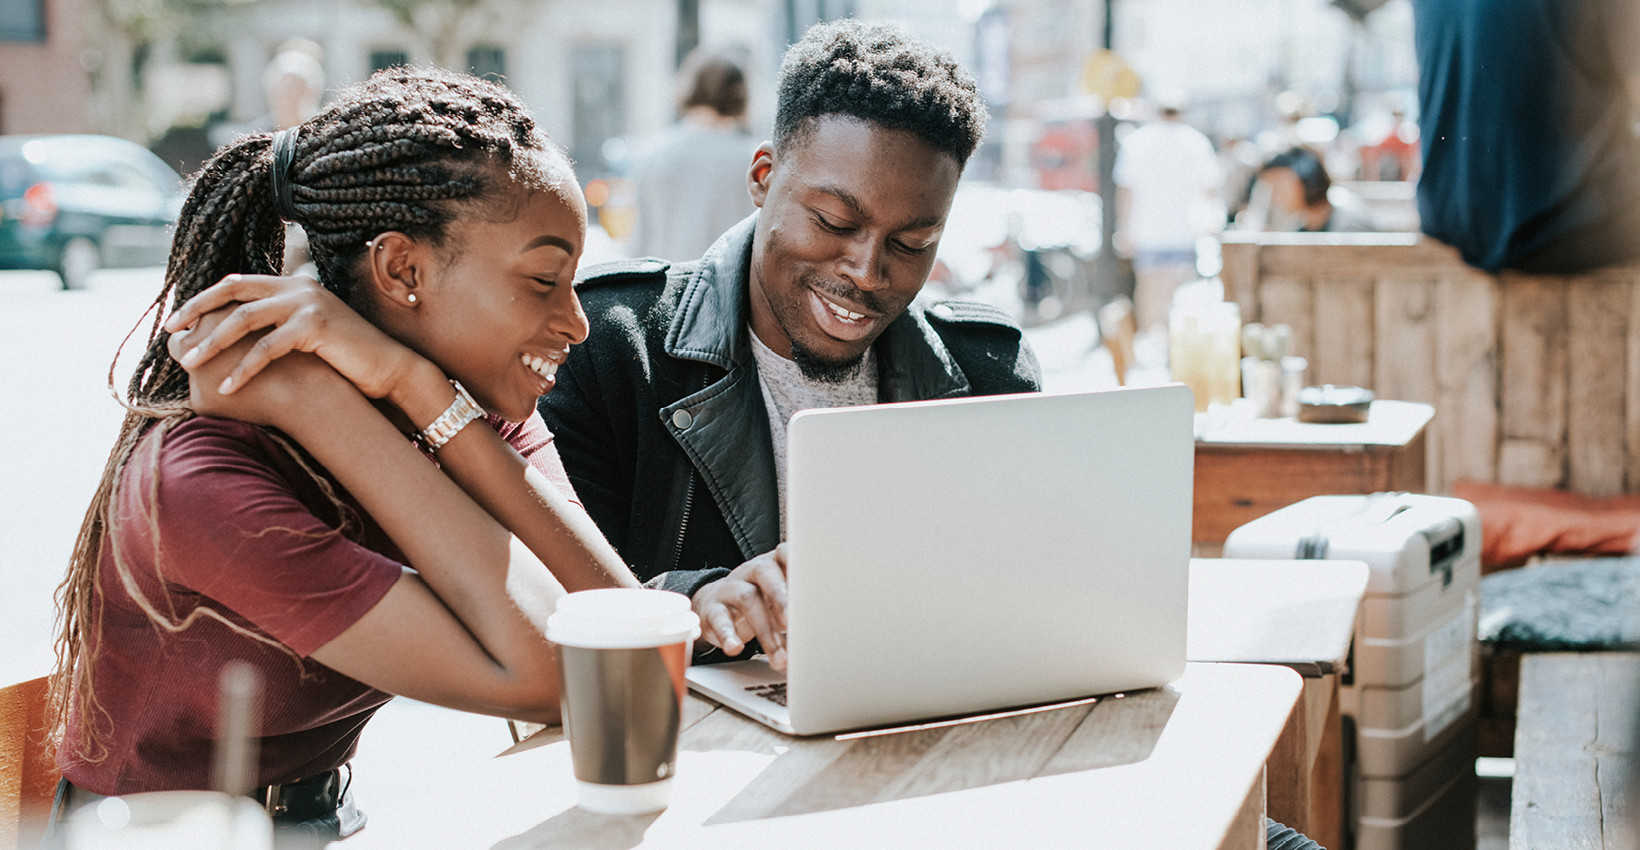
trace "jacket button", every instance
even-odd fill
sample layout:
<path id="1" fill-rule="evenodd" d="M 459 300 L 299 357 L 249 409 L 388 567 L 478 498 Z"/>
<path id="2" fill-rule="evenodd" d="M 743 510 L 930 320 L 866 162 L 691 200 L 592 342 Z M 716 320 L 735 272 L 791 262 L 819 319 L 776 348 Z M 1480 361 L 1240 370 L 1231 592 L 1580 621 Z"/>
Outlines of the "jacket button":
<path id="1" fill-rule="evenodd" d="M 949 320 L 954 318 L 955 312 L 951 306 L 942 303 L 934 306 L 931 311 L 936 316 L 942 319 Z"/>
<path id="2" fill-rule="evenodd" d="M 674 412 L 671 418 L 672 424 L 679 430 L 687 429 L 692 425 L 693 419 L 692 415 L 686 410 L 679 410 Z"/>

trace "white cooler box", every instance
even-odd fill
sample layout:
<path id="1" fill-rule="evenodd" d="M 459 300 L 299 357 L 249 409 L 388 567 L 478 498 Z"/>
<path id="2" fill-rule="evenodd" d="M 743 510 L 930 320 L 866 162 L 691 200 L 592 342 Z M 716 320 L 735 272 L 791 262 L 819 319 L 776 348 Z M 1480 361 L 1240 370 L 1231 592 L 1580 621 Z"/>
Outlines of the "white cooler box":
<path id="1" fill-rule="evenodd" d="M 1476 753 L 1473 738 L 1455 741 L 1404 778 L 1384 779 L 1355 775 L 1351 777 L 1348 812 L 1352 821 L 1352 850 L 1460 850 L 1475 847 L 1477 781 L 1473 769 Z"/>
<path id="2" fill-rule="evenodd" d="M 1352 559 L 1367 563 L 1370 574 L 1356 630 L 1350 676 L 1341 682 L 1340 709 L 1354 725 L 1350 812 L 1356 848 L 1461 847 L 1471 844 L 1427 844 L 1418 837 L 1424 830 L 1407 828 L 1450 809 L 1455 787 L 1472 788 L 1476 698 L 1479 685 L 1476 631 L 1481 540 L 1478 515 L 1471 504 L 1459 499 L 1400 493 L 1309 498 L 1241 526 L 1229 535 L 1222 550 L 1225 558 Z"/>
<path id="3" fill-rule="evenodd" d="M 1368 496 L 1323 496 L 1310 498 L 1243 525 L 1229 535 L 1222 550 L 1225 558 L 1324 558 L 1361 560 L 1369 565 L 1370 575 L 1356 632 L 1351 676 L 1341 690 L 1341 712 L 1354 718 L 1360 735 L 1358 755 L 1363 775 L 1382 777 L 1404 776 L 1444 745 L 1455 722 L 1469 714 L 1478 686 L 1478 644 L 1475 638 L 1478 603 L 1480 532 L 1478 516 L 1472 504 L 1458 499 L 1399 493 L 1381 493 Z"/>

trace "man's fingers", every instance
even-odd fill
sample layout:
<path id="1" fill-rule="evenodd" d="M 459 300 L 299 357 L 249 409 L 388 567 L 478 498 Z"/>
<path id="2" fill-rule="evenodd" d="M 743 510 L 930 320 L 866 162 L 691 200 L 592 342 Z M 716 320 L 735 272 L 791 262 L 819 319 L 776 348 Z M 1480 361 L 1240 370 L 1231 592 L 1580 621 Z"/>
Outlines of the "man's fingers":
<path id="1" fill-rule="evenodd" d="M 736 608 L 737 620 L 746 624 L 759 641 L 764 652 L 772 655 L 784 648 L 784 635 L 782 630 L 776 627 L 769 610 L 761 594 L 754 591 L 744 594 L 738 601 Z"/>
<path id="2" fill-rule="evenodd" d="M 727 608 L 721 605 L 710 604 L 702 614 L 703 635 L 711 643 L 730 655 L 737 655 L 744 647 L 744 642 L 740 639 L 734 619 Z"/>
<path id="3" fill-rule="evenodd" d="M 786 630 L 785 613 L 788 599 L 786 579 L 783 570 L 768 562 L 764 562 L 751 572 L 750 580 L 757 588 L 761 597 L 761 606 L 766 612 L 772 629 L 783 635 Z"/>

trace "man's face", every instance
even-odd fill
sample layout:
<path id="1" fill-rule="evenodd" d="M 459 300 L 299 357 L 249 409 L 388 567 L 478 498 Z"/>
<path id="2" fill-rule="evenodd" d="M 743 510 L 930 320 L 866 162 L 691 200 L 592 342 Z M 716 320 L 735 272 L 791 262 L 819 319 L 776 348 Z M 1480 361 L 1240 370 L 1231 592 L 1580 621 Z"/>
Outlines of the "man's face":
<path id="1" fill-rule="evenodd" d="M 755 155 L 749 177 L 752 199 L 760 209 L 751 258 L 751 324 L 759 339 L 777 353 L 793 359 L 810 378 L 838 379 L 858 363 L 878 335 L 907 308 L 927 279 L 961 171 L 958 161 L 907 131 L 891 130 L 854 117 L 823 116 L 779 153 L 766 143 Z"/>

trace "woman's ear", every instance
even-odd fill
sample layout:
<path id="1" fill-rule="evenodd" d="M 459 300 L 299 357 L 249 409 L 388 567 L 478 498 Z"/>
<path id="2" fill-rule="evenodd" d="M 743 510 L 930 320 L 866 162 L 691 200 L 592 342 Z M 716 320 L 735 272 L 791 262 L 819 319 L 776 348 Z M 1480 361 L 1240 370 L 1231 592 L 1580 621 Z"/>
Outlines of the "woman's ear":
<path id="1" fill-rule="evenodd" d="M 748 175 L 748 186 L 751 198 L 755 206 L 761 208 L 764 204 L 768 194 L 771 177 L 775 164 L 775 151 L 771 142 L 764 142 L 755 151 Z"/>
<path id="2" fill-rule="evenodd" d="M 422 260 L 419 242 L 401 232 L 389 231 L 378 235 L 367 244 L 368 279 L 372 299 L 383 307 L 392 306 L 413 309 L 419 304 L 419 288 L 423 273 L 420 266 Z"/>

